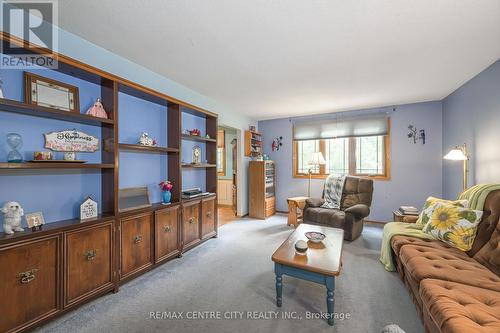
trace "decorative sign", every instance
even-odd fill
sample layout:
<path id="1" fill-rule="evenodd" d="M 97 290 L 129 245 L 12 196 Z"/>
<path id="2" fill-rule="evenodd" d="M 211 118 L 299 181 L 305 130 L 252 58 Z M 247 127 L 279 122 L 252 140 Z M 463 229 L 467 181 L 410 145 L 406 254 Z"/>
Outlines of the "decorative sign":
<path id="1" fill-rule="evenodd" d="M 45 140 L 45 147 L 54 151 L 69 152 L 96 152 L 99 148 L 99 138 L 92 136 L 80 131 L 74 130 L 66 130 L 64 131 L 56 132 L 52 132 L 44 134 Z"/>
<path id="2" fill-rule="evenodd" d="M 96 201 L 92 200 L 92 198 L 91 197 L 87 197 L 87 198 L 80 206 L 80 219 L 83 220 L 97 218 L 98 214 L 98 205 Z"/>

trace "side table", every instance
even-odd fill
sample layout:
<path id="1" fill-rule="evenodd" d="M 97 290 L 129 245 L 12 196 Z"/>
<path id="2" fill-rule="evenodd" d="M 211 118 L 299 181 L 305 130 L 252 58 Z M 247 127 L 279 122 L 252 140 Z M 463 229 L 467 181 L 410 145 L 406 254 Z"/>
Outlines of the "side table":
<path id="1" fill-rule="evenodd" d="M 418 217 L 418 215 L 405 215 L 398 211 L 393 211 L 393 221 L 398 222 L 414 223 L 417 221 Z"/>
<path id="2" fill-rule="evenodd" d="M 303 218 L 302 210 L 304 209 L 306 200 L 309 197 L 292 197 L 287 199 L 288 207 L 288 220 L 287 225 L 292 225 L 296 227 L 302 222 Z"/>

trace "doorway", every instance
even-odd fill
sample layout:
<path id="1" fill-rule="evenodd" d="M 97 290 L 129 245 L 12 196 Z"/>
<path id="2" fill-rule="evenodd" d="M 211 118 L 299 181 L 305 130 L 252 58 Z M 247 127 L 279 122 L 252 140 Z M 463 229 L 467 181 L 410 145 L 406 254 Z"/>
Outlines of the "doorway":
<path id="1" fill-rule="evenodd" d="M 238 197 L 238 164 L 237 160 L 238 138 L 238 131 L 233 128 L 222 125 L 218 127 L 217 144 L 217 180 L 219 227 L 237 219 Z"/>

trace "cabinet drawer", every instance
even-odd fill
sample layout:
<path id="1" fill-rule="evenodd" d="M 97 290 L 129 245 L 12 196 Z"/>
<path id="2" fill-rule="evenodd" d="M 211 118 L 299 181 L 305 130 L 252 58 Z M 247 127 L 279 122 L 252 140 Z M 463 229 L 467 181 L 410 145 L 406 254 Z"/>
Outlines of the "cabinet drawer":
<path id="1" fill-rule="evenodd" d="M 152 265 L 151 237 L 152 231 L 152 212 L 138 215 L 125 218 L 121 220 L 121 278 L 124 278 L 148 267 Z"/>
<path id="2" fill-rule="evenodd" d="M 2 300 L 0 304 L 0 332 L 4 332 L 25 327 L 45 318 L 57 312 L 59 307 L 58 299 L 60 283 L 59 279 L 60 239 L 59 235 L 32 241 L 6 248 L 0 250 L 0 293 Z"/>
<path id="3" fill-rule="evenodd" d="M 203 239 L 211 237 L 215 235 L 216 231 L 216 216 L 217 212 L 215 208 L 215 198 L 211 198 L 207 199 L 202 199 L 202 213 L 201 238 Z"/>
<path id="4" fill-rule="evenodd" d="M 65 234 L 66 257 L 67 261 L 65 275 L 66 275 L 65 298 L 64 296 L 66 306 L 90 296 L 104 288 L 112 286 L 112 223 L 106 223 L 108 224 L 96 226 L 91 228 Z"/>
<path id="5" fill-rule="evenodd" d="M 179 253 L 179 206 L 172 207 L 155 212 L 155 237 L 156 241 L 155 252 L 155 262 L 159 262 L 167 259 Z"/>
<path id="6" fill-rule="evenodd" d="M 186 203 L 183 204 L 183 216 L 182 220 L 183 230 L 183 247 L 189 247 L 196 244 L 201 240 L 200 237 L 200 200 Z"/>

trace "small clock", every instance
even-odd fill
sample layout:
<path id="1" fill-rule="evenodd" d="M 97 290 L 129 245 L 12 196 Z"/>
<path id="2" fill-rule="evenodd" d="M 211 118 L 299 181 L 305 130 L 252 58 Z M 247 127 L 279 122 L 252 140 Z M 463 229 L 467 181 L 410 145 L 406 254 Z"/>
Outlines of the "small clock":
<path id="1" fill-rule="evenodd" d="M 201 164 L 201 160 L 202 152 L 200 147 L 198 146 L 194 146 L 192 152 L 192 164 Z"/>
<path id="2" fill-rule="evenodd" d="M 96 201 L 94 201 L 89 195 L 80 206 L 80 219 L 83 220 L 92 219 L 97 218 L 98 214 L 98 205 Z"/>

